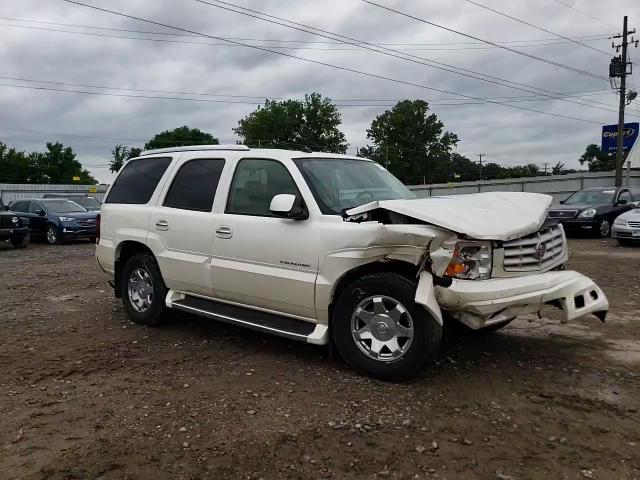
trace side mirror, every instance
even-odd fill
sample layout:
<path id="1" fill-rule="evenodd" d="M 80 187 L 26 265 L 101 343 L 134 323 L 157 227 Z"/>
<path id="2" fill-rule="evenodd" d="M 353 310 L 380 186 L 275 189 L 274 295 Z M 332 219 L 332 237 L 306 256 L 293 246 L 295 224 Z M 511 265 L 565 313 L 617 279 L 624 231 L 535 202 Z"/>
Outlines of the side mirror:
<path id="1" fill-rule="evenodd" d="M 560 199 L 559 204 L 564 204 L 565 202 L 565 200 L 561 200 Z"/>
<path id="2" fill-rule="evenodd" d="M 627 200 L 623 199 L 619 199 L 621 200 L 618 200 L 617 204 L 620 205 L 624 205 L 628 203 Z"/>
<path id="3" fill-rule="evenodd" d="M 308 218 L 308 213 L 305 209 L 301 198 L 291 194 L 276 194 L 273 198 L 270 204 L 270 212 L 276 217 L 300 220 Z"/>
<path id="4" fill-rule="evenodd" d="M 44 210 L 38 210 L 37 209 L 36 214 L 40 216 L 45 216 L 45 214 L 46 214 Z"/>

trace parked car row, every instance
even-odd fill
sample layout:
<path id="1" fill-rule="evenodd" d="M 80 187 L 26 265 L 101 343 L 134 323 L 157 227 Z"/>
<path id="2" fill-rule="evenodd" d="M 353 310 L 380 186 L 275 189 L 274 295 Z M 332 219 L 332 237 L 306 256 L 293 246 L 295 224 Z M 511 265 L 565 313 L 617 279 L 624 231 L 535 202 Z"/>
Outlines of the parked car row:
<path id="1" fill-rule="evenodd" d="M 0 209 L 0 241 L 10 240 L 15 247 L 26 247 L 31 238 L 40 238 L 53 245 L 76 239 L 87 239 L 95 242 L 97 227 L 97 218 L 101 203 L 98 200 L 85 194 L 47 194 L 42 198 L 30 198 L 17 200 Z"/>
<path id="2" fill-rule="evenodd" d="M 549 210 L 549 217 L 561 223 L 567 233 L 592 233 L 604 238 L 609 237 L 612 233 L 621 245 L 628 245 L 634 242 L 640 242 L 640 187 L 599 187 L 577 191 L 561 202 L 559 206 Z"/>

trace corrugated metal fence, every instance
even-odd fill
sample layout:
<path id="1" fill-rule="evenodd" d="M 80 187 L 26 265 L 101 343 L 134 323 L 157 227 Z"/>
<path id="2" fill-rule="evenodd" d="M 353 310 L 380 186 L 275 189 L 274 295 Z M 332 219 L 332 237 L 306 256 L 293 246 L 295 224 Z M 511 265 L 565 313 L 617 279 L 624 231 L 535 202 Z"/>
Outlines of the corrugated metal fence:
<path id="1" fill-rule="evenodd" d="M 542 193 L 554 196 L 554 202 L 565 199 L 572 193 L 583 188 L 598 187 L 609 187 L 614 185 L 614 172 L 585 172 L 583 173 L 499 180 L 489 180 L 485 181 L 424 185 L 412 185 L 408 187 L 420 198 L 432 196 L 462 194 L 497 191 L 509 191 Z M 640 186 L 640 171 L 636 170 L 630 172 L 627 180 L 627 172 L 624 172 L 624 183 L 634 186 Z"/>
<path id="2" fill-rule="evenodd" d="M 41 198 L 48 193 L 54 193 L 58 194 L 65 193 L 86 193 L 102 201 L 106 193 L 108 185 L 81 185 L 71 184 L 67 185 L 61 184 L 56 185 L 44 184 L 6 184 L 0 183 L 0 199 L 6 205 L 12 201 L 24 198 Z"/>

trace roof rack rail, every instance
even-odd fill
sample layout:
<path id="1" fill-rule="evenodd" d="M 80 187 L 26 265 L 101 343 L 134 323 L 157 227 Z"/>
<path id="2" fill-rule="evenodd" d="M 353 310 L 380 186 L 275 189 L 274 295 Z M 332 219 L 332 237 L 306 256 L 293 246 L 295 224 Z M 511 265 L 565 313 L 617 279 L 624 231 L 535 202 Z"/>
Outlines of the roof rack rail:
<path id="1" fill-rule="evenodd" d="M 155 154 L 190 151 L 209 150 L 222 150 L 243 151 L 247 151 L 251 150 L 247 146 L 238 144 L 229 144 L 225 145 L 197 145 L 173 147 L 156 149 L 142 151 L 139 156 L 145 156 Z"/>

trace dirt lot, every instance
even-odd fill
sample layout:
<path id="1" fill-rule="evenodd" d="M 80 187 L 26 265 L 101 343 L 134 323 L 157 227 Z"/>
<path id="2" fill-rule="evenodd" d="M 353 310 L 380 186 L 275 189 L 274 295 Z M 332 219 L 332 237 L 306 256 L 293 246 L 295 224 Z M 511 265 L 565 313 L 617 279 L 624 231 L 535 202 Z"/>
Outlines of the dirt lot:
<path id="1" fill-rule="evenodd" d="M 327 350 L 270 337 L 183 314 L 161 328 L 151 329 L 131 324 L 97 268 L 88 242 L 52 247 L 35 243 L 26 250 L 0 249 L 0 479 L 45 479 L 364 478 L 513 479 L 640 479 L 640 249 L 619 248 L 611 241 L 572 239 L 572 267 L 595 278 L 609 297 L 612 312 L 604 325 L 592 316 L 562 326 L 554 309 L 545 310 L 543 320 L 532 317 L 517 321 L 501 332 L 480 337 L 449 335 L 437 363 L 416 381 L 400 384 L 383 383 L 354 375 L 340 360 L 330 359 Z"/>

